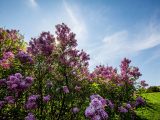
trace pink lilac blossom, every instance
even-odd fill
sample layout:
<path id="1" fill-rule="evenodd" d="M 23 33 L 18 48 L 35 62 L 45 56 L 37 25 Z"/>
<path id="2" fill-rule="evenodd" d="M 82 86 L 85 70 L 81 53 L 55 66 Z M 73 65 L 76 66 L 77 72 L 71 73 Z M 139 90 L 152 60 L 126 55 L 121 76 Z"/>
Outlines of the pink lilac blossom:
<path id="1" fill-rule="evenodd" d="M 0 66 L 5 69 L 10 69 L 11 64 L 9 60 L 7 59 L 4 59 L 0 60 Z"/>
<path id="2" fill-rule="evenodd" d="M 14 54 L 13 53 L 9 51 L 10 52 L 4 52 L 3 54 L 3 58 L 6 59 L 13 59 L 14 58 Z"/>

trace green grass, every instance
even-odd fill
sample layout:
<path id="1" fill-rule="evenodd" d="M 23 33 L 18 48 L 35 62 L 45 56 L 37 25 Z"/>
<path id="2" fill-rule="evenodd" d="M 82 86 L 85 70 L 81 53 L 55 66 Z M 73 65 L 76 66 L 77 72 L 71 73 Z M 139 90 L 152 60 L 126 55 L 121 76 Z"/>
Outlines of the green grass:
<path id="1" fill-rule="evenodd" d="M 145 120 L 160 120 L 160 92 L 156 92 L 158 93 L 146 93 L 141 95 L 146 99 L 147 103 L 147 106 L 143 108 L 141 108 L 136 111 L 139 117 Z"/>

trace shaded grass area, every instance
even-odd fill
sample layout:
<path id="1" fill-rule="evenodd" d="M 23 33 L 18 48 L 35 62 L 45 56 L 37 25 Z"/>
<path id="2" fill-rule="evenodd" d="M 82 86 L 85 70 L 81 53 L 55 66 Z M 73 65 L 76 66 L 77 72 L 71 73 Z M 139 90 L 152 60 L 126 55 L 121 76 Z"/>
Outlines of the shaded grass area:
<path id="1" fill-rule="evenodd" d="M 156 92 L 158 93 L 146 93 L 141 95 L 146 99 L 147 103 L 146 107 L 137 109 L 137 110 L 136 112 L 139 117 L 143 120 L 160 120 L 160 92 Z"/>

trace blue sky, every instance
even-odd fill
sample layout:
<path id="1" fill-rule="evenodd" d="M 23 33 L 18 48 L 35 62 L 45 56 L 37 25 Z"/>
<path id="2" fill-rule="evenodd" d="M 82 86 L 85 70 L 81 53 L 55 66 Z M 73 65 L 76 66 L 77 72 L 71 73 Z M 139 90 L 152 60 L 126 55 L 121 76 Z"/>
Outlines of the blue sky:
<path id="1" fill-rule="evenodd" d="M 35 37 L 39 35 L 42 31 L 50 31 L 54 34 L 55 25 L 63 22 L 69 26 L 77 35 L 76 37 L 79 45 L 78 48 L 83 49 L 89 53 L 91 58 L 90 63 L 90 69 L 92 70 L 97 64 L 111 65 L 115 67 L 119 67 L 120 62 L 122 58 L 126 57 L 132 60 L 132 65 L 139 67 L 143 75 L 140 79 L 144 79 L 151 85 L 160 85 L 160 0 L 0 0 L 0 27 L 4 27 L 10 29 L 16 29 L 20 30 L 20 33 L 24 35 L 26 41 L 29 41 L 31 37 Z"/>

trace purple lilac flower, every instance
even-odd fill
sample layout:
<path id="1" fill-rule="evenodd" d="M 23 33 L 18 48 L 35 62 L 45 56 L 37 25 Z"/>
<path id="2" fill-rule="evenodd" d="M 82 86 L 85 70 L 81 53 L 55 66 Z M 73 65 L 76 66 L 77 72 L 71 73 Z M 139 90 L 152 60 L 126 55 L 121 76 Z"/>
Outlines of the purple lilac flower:
<path id="1" fill-rule="evenodd" d="M 29 95 L 28 101 L 33 102 L 35 102 L 39 97 L 39 95 L 31 95 L 30 97 Z"/>
<path id="2" fill-rule="evenodd" d="M 30 41 L 28 49 L 27 48 L 28 53 L 30 53 L 35 56 L 36 55 L 40 54 L 43 55 L 47 56 L 51 55 L 55 47 L 54 44 L 55 46 L 55 39 L 53 35 L 51 34 L 49 33 L 51 32 L 42 32 L 39 38 L 32 38 L 32 40 Z"/>
<path id="3" fill-rule="evenodd" d="M 87 118 L 91 118 L 92 120 L 107 119 L 108 118 L 108 114 L 106 113 L 104 107 L 105 109 L 106 104 L 106 100 L 104 99 L 100 96 L 96 94 L 94 95 L 92 95 L 90 96 L 91 102 L 89 106 L 90 107 L 87 107 L 85 111 L 85 115 Z"/>
<path id="4" fill-rule="evenodd" d="M 133 107 L 128 103 L 128 105 L 127 103 L 125 107 L 128 109 L 131 109 Z"/>
<path id="5" fill-rule="evenodd" d="M 94 107 L 92 106 L 90 106 L 86 108 L 85 112 L 85 116 L 89 118 L 94 116 L 95 112 L 96 112 Z"/>
<path id="6" fill-rule="evenodd" d="M 25 108 L 29 110 L 32 110 L 37 108 L 37 104 L 38 103 L 29 101 L 25 104 Z"/>
<path id="7" fill-rule="evenodd" d="M 17 53 L 17 58 L 19 59 L 21 63 L 28 63 L 32 64 L 33 62 L 33 60 L 29 54 L 24 52 L 25 51 L 19 51 L 18 55 Z"/>
<path id="8" fill-rule="evenodd" d="M 28 113 L 28 114 L 25 118 L 25 120 L 36 120 L 35 115 L 34 117 L 33 113 Z"/>
<path id="9" fill-rule="evenodd" d="M 95 98 L 99 100 L 103 107 L 105 107 L 106 106 L 106 99 L 104 99 L 99 95 L 98 94 L 95 94 L 90 96 L 91 101 L 94 99 L 95 99 Z M 92 102 L 91 102 L 92 103 Z"/>
<path id="10" fill-rule="evenodd" d="M 107 119 L 108 118 L 108 114 L 106 113 L 104 109 L 100 109 L 96 112 L 98 112 L 98 115 L 100 115 L 102 119 Z"/>
<path id="11" fill-rule="evenodd" d="M 114 108 L 114 104 L 109 100 L 108 105 L 112 110 Z"/>
<path id="12" fill-rule="evenodd" d="M 6 52 L 3 54 L 3 58 L 6 59 L 13 59 L 14 58 L 14 54 L 13 53 L 9 51 L 10 52 Z"/>
<path id="13" fill-rule="evenodd" d="M 145 100 L 141 97 L 137 97 L 136 101 L 135 106 L 144 105 L 145 104 Z"/>
<path id="14" fill-rule="evenodd" d="M 94 98 L 91 102 L 90 105 L 94 107 L 96 110 L 102 108 L 102 103 L 99 99 L 98 101 L 98 98 Z"/>
<path id="15" fill-rule="evenodd" d="M 15 76 L 16 77 L 19 79 L 22 79 L 24 77 L 20 74 L 22 73 L 16 73 Z"/>
<path id="16" fill-rule="evenodd" d="M 72 107 L 72 112 L 75 114 L 79 112 L 79 108 L 78 107 L 74 107 L 73 109 Z"/>
<path id="17" fill-rule="evenodd" d="M 122 106 L 120 107 L 119 108 L 119 112 L 123 113 L 127 113 L 129 111 L 127 109 Z"/>
<path id="18" fill-rule="evenodd" d="M 100 115 L 95 115 L 90 119 L 93 120 L 102 120 Z"/>
<path id="19" fill-rule="evenodd" d="M 56 25 L 56 29 L 57 39 L 59 41 L 63 48 L 65 48 L 67 45 L 72 47 L 76 47 L 77 45 L 77 40 L 75 38 L 75 34 L 69 31 L 71 30 L 66 26 L 68 25 L 66 25 L 64 23 Z"/>
<path id="20" fill-rule="evenodd" d="M 9 104 L 14 104 L 15 100 L 13 96 L 7 96 L 3 99 Z"/>
<path id="21" fill-rule="evenodd" d="M 25 80 L 27 83 L 32 84 L 33 82 L 33 78 L 31 77 L 26 77 Z"/>
<path id="22" fill-rule="evenodd" d="M 63 92 L 65 93 L 69 93 L 69 90 L 67 86 L 63 86 Z"/>
<path id="23" fill-rule="evenodd" d="M 0 101 L 0 109 L 4 106 L 5 102 L 6 101 Z"/>
<path id="24" fill-rule="evenodd" d="M 36 104 L 38 97 L 39 99 L 39 95 L 31 95 L 31 97 L 30 95 L 26 104 L 25 103 L 25 108 L 28 109 L 33 110 L 31 109 L 36 109 L 37 107 L 37 102 Z"/>
<path id="25" fill-rule="evenodd" d="M 33 78 L 32 77 L 28 77 L 24 78 L 23 77 L 20 73 L 17 73 L 14 75 L 9 76 L 9 77 L 6 83 L 7 83 L 7 85 L 8 89 L 14 91 L 15 92 L 22 91 L 28 88 L 32 85 L 33 81 Z"/>
<path id="26" fill-rule="evenodd" d="M 46 103 L 50 101 L 51 97 L 52 96 L 48 95 L 43 97 L 43 101 Z"/>
<path id="27" fill-rule="evenodd" d="M 95 98 L 101 99 L 102 97 L 101 96 L 97 94 L 94 94 L 90 96 L 90 99 L 93 100 Z"/>

